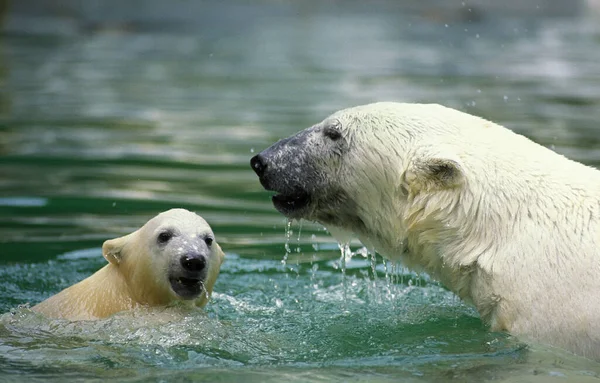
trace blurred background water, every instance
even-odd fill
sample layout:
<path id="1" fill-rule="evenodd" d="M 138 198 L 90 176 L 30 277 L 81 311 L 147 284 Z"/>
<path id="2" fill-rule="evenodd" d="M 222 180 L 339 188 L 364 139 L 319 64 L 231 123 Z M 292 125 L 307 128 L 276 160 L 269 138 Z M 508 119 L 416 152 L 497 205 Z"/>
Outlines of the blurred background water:
<path id="1" fill-rule="evenodd" d="M 337 109 L 380 100 L 440 103 L 493 120 L 567 156 L 593 166 L 600 166 L 600 21 L 593 1 L 374 1 L 153 1 L 1 0 L 0 51 L 0 311 L 0 361 L 0 381 L 116 380 L 121 381 L 486 381 L 600 380 L 599 364 L 487 330 L 476 313 L 433 280 L 363 254 L 359 244 L 353 244 L 354 257 L 341 263 L 339 247 L 321 226 L 307 222 L 289 224 L 274 209 L 248 164 L 250 156 L 279 139 L 319 121 Z M 156 311 L 124 314 L 95 324 L 45 320 L 19 305 L 36 303 L 87 276 L 104 264 L 100 248 L 104 240 L 131 232 L 155 214 L 172 207 L 185 207 L 207 218 L 227 256 L 210 305 L 202 312 Z"/>

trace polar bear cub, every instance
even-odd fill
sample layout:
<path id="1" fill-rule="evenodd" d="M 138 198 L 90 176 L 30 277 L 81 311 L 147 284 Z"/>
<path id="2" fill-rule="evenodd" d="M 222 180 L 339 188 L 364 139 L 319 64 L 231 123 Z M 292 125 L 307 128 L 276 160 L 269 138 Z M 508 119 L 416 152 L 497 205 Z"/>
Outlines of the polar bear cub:
<path id="1" fill-rule="evenodd" d="M 287 217 L 319 221 L 332 232 L 355 235 L 368 247 L 411 268 L 424 270 L 466 301 L 472 302 L 493 330 L 502 330 L 568 349 L 588 357 L 600 359 L 600 172 L 564 157 L 492 122 L 439 105 L 376 103 L 338 111 L 323 121 L 288 138 L 281 140 L 251 159 L 251 165 L 265 188 L 276 193 L 272 199 L 275 207 Z"/>
<path id="2" fill-rule="evenodd" d="M 49 317 L 77 320 L 89 320 L 103 318 L 121 311 L 132 309 L 138 306 L 162 306 L 178 300 L 201 306 L 206 304 L 210 296 L 225 255 L 217 243 L 211 228 L 204 219 L 192 212 L 182 209 L 172 209 L 156 216 L 135 232 L 122 237 L 105 241 L 102 247 L 103 256 L 109 263 L 90 277 L 64 290 L 31 308 Z"/>

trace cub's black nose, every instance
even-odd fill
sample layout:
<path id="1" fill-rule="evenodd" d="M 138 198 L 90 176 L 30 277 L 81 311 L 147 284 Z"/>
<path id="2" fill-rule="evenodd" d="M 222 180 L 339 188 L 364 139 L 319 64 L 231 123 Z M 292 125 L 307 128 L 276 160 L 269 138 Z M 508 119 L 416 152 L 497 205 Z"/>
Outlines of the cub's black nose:
<path id="1" fill-rule="evenodd" d="M 252 168 L 259 177 L 261 177 L 264 173 L 267 167 L 267 165 L 263 157 L 259 154 L 258 154 L 251 158 L 250 163 Z"/>
<path id="2" fill-rule="evenodd" d="M 183 256 L 180 260 L 181 266 L 187 271 L 194 272 L 198 272 L 203 270 L 206 266 L 206 261 L 204 257 L 195 255 L 197 256 Z"/>

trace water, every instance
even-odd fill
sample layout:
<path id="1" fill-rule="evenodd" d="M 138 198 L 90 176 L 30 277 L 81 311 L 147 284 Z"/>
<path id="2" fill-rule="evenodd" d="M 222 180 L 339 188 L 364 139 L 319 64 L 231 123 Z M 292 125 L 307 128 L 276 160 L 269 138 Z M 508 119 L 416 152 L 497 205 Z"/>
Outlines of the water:
<path id="1" fill-rule="evenodd" d="M 321 226 L 307 222 L 289 224 L 274 208 L 249 166 L 249 157 L 278 139 L 313 124 L 339 108 L 380 100 L 441 103 L 491 119 L 586 164 L 599 167 L 600 73 L 600 23 L 590 15 L 559 18 L 531 15 L 497 18 L 481 9 L 477 22 L 467 22 L 461 11 L 401 7 L 394 2 L 363 6 L 349 1 L 343 10 L 311 1 L 296 5 L 265 2 L 249 6 L 233 3 L 193 12 L 174 6 L 163 22 L 150 18 L 150 4 L 133 23 L 124 23 L 100 8 L 92 21 L 61 13 L 34 19 L 8 17 L 0 44 L 0 175 L 0 313 L 0 377 L 2 381 L 118 380 L 123 381 L 474 381 L 543 381 L 551 377 L 598 381 L 599 364 L 486 329 L 475 311 L 428 277 L 385 262 L 353 242 L 349 244 L 354 256 L 341 259 L 339 246 Z M 198 212 L 210 223 L 227 256 L 211 302 L 204 311 L 188 311 L 178 306 L 123 314 L 93 324 L 47 320 L 18 305 L 36 303 L 87 276 L 105 264 L 100 249 L 103 240 L 131 232 L 156 213 L 178 206 Z"/>

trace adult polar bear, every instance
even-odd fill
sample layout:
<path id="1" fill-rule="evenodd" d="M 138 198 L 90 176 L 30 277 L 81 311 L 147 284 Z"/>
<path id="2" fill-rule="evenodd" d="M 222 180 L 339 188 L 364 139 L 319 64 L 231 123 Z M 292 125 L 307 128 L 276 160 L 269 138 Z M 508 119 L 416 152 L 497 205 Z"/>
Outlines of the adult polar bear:
<path id="1" fill-rule="evenodd" d="M 77 320 L 92 320 L 106 317 L 118 312 L 141 306 L 163 306 L 175 301 L 184 301 L 203 307 L 207 302 L 217 278 L 224 255 L 214 236 L 210 226 L 201 216 L 184 209 L 171 209 L 156 216 L 135 232 L 122 237 L 105 241 L 102 247 L 103 255 L 109 263 L 91 276 L 67 288 L 37 305 L 31 309 L 50 317 Z"/>
<path id="2" fill-rule="evenodd" d="M 401 261 L 405 266 L 426 271 L 466 301 L 472 302 L 493 330 L 502 330 L 568 349 L 591 358 L 600 359 L 600 172 L 564 157 L 492 122 L 439 105 L 376 103 L 338 111 L 320 123 L 278 142 L 252 158 L 251 164 L 265 189 L 278 193 L 272 197 L 275 207 L 286 216 L 318 221 L 336 233 L 352 233 L 363 243 L 389 259 Z"/>

